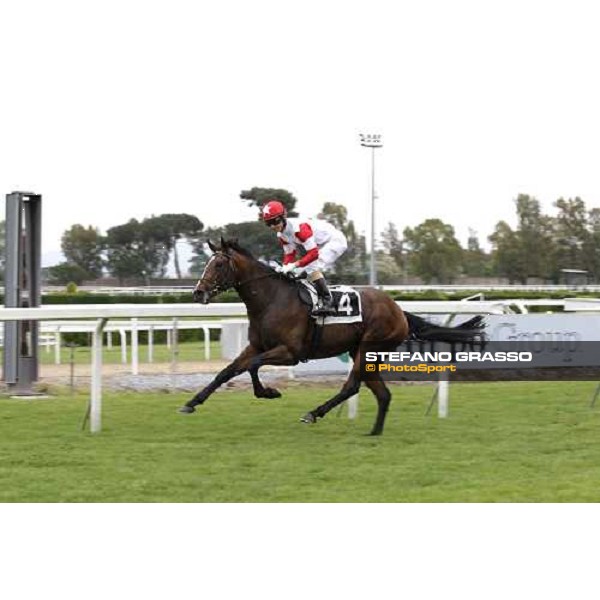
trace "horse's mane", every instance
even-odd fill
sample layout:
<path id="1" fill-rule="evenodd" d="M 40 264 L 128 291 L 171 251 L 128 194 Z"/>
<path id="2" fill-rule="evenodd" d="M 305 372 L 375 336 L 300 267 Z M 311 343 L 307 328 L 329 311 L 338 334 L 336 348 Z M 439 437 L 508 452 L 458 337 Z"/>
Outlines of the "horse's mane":
<path id="1" fill-rule="evenodd" d="M 231 248 L 243 255 L 255 261 L 259 262 L 253 255 L 250 251 L 243 247 L 239 245 L 237 239 L 230 240 L 224 240 L 225 247 Z"/>
<path id="2" fill-rule="evenodd" d="M 258 265 L 266 271 L 277 273 L 272 267 L 265 263 L 260 260 L 256 259 L 250 251 L 243 247 L 239 245 L 237 239 L 233 239 L 231 240 L 223 240 L 222 247 L 225 249 L 230 248 L 249 259 L 254 263 Z"/>

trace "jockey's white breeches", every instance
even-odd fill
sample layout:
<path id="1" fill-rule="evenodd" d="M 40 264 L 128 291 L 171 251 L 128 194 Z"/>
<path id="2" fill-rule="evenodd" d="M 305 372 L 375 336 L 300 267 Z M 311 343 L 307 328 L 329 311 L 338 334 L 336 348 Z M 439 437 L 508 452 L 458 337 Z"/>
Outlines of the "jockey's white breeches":
<path id="1" fill-rule="evenodd" d="M 347 242 L 345 236 L 341 235 L 331 239 L 321 247 L 319 249 L 319 255 L 317 259 L 304 267 L 303 270 L 309 275 L 316 271 L 325 272 L 333 267 L 335 261 L 347 250 Z"/>

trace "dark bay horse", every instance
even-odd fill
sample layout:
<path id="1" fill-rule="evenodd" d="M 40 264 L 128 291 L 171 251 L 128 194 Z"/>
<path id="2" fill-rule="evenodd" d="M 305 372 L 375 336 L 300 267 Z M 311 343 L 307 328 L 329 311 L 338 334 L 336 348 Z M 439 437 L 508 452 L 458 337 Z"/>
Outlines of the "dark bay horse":
<path id="1" fill-rule="evenodd" d="M 303 422 L 312 423 L 326 415 L 330 410 L 358 392 L 361 384 L 361 356 L 365 343 L 370 351 L 392 351 L 410 336 L 418 339 L 451 342 L 468 342 L 476 339 L 482 326 L 482 317 L 475 317 L 466 323 L 454 328 L 439 327 L 409 313 L 404 313 L 387 294 L 375 289 L 360 290 L 363 319 L 357 323 L 325 325 L 322 329 L 316 345 L 314 336 L 315 320 L 310 315 L 310 308 L 299 298 L 298 283 L 257 260 L 234 241 L 221 240 L 220 248 L 209 242 L 213 254 L 193 292 L 195 300 L 206 304 L 217 293 L 233 287 L 246 305 L 249 319 L 249 344 L 236 359 L 218 374 L 213 381 L 180 408 L 180 412 L 191 413 L 219 387 L 234 377 L 248 371 L 251 377 L 255 396 L 259 398 L 275 398 L 281 395 L 276 389 L 263 386 L 258 376 L 258 371 L 262 365 L 296 365 L 300 360 L 326 358 L 349 352 L 354 364 L 340 392 L 302 417 Z M 371 435 L 378 435 L 382 433 L 391 395 L 383 380 L 377 376 L 373 379 L 364 381 L 375 396 L 378 404 L 378 411 Z"/>

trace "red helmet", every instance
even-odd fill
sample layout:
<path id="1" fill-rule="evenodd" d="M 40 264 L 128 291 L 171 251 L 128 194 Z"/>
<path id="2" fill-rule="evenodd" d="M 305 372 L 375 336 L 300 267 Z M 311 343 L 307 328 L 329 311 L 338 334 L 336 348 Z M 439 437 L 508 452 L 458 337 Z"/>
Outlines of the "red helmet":
<path id="1" fill-rule="evenodd" d="M 277 200 L 273 200 L 268 202 L 261 208 L 261 213 L 263 220 L 268 221 L 278 217 L 286 217 L 286 210 L 283 204 Z"/>

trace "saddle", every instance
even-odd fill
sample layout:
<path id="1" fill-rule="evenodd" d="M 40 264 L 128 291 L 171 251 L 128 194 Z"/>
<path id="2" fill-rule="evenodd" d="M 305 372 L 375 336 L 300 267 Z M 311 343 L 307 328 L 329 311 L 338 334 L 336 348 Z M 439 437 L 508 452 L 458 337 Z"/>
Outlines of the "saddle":
<path id="1" fill-rule="evenodd" d="M 305 355 L 300 358 L 300 362 L 307 362 L 320 343 L 324 326 L 333 324 L 352 323 L 362 322 L 362 314 L 360 296 L 356 290 L 347 286 L 329 286 L 333 301 L 332 303 L 338 314 L 328 316 L 313 315 L 313 311 L 319 304 L 319 298 L 315 287 L 307 279 L 296 280 L 296 286 L 300 300 L 305 305 L 314 325 L 312 329 L 311 341 Z"/>
<path id="2" fill-rule="evenodd" d="M 319 306 L 319 298 L 316 290 L 313 284 L 304 279 L 297 281 L 297 287 L 300 300 L 310 309 L 311 317 L 323 325 L 362 322 L 362 310 L 360 296 L 356 290 L 348 286 L 330 286 L 329 289 L 332 295 L 333 299 L 332 303 L 336 310 L 336 315 L 322 317 L 312 314 L 313 310 Z"/>

